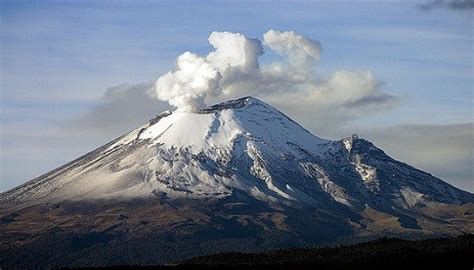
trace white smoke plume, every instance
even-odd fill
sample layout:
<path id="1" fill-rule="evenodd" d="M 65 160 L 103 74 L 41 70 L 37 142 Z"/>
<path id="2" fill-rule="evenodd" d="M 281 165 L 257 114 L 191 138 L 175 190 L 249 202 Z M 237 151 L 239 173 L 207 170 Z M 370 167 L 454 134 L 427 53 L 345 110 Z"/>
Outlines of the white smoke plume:
<path id="1" fill-rule="evenodd" d="M 273 30 L 271 30 L 263 35 L 264 40 L 264 44 L 279 54 L 287 57 L 292 64 L 297 65 L 304 65 L 313 63 L 315 61 L 319 61 L 321 53 L 321 45 L 318 41 L 314 41 L 310 39 L 303 36 L 299 35 L 292 31 L 281 32 Z"/>
<path id="2" fill-rule="evenodd" d="M 205 106 L 204 99 L 208 96 L 219 96 L 222 92 L 220 81 L 224 75 L 237 71 L 245 73 L 251 70 L 255 70 L 259 68 L 258 61 L 258 56 L 263 54 L 263 49 L 259 40 L 248 38 L 239 33 L 221 32 L 213 32 L 209 37 L 209 42 L 215 49 L 205 57 L 186 52 L 179 56 L 177 60 L 175 70 L 169 72 L 159 78 L 156 83 L 156 97 L 161 100 L 165 100 L 182 111 L 195 111 Z"/>
<path id="3" fill-rule="evenodd" d="M 208 95 L 218 95 L 221 91 L 219 84 L 221 76 L 218 70 L 210 63 L 205 59 L 189 52 L 186 52 L 178 57 L 175 71 L 167 73 L 159 78 L 156 83 L 156 92 L 158 99 L 167 100 L 171 105 L 176 106 L 179 110 L 190 111 L 197 109 L 204 106 L 204 98 Z"/>
<path id="4" fill-rule="evenodd" d="M 285 32 L 271 30 L 263 35 L 263 44 L 283 57 L 283 60 L 266 65 L 259 65 L 259 57 L 264 53 L 261 41 L 238 33 L 224 32 L 212 32 L 209 37 L 209 43 L 215 48 L 206 56 L 200 56 L 187 52 L 178 57 L 175 69 L 160 77 L 157 81 L 153 95 L 161 100 L 167 101 L 181 111 L 195 111 L 205 106 L 207 101 L 212 103 L 248 95 L 260 98 L 282 109 L 292 116 L 299 118 L 309 112 L 314 115 L 309 126 L 325 127 L 325 123 L 336 121 L 347 122 L 365 112 L 370 110 L 390 107 L 396 99 L 381 90 L 381 84 L 370 71 L 351 71 L 343 70 L 337 71 L 325 78 L 320 78 L 313 68 L 320 58 L 321 46 L 319 42 L 297 34 L 291 31 Z"/>

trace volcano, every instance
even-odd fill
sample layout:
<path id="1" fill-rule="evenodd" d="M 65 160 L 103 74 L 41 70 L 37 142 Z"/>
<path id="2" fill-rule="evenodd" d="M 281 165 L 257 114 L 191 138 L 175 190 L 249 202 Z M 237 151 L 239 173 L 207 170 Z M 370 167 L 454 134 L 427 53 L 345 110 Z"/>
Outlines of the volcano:
<path id="1" fill-rule="evenodd" d="M 77 267 L 123 265 L 151 265 L 169 263 L 197 256 L 227 251 L 257 251 L 359 241 L 385 236 L 418 237 L 452 236 L 474 232 L 474 194 L 459 189 L 430 174 L 393 159 L 371 143 L 355 135 L 336 141 L 319 138 L 273 107 L 253 97 L 244 97 L 204 108 L 197 112 L 165 111 L 143 125 L 107 144 L 67 164 L 0 195 L 0 265 L 7 267 Z"/>

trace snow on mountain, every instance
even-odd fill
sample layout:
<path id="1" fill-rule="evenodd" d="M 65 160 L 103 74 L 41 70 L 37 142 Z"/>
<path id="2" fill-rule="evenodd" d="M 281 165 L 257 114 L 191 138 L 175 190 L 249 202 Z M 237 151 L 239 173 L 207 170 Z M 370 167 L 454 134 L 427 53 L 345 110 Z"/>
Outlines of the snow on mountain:
<path id="1" fill-rule="evenodd" d="M 124 264 L 162 264 L 211 252 L 268 250 L 277 248 L 304 247 L 347 239 L 383 236 L 420 237 L 474 233 L 474 194 L 458 189 L 431 175 L 391 158 L 371 143 L 355 135 L 336 141 L 318 138 L 271 106 L 251 97 L 245 97 L 211 106 L 194 113 L 165 111 L 153 119 L 119 138 L 75 160 L 18 187 L 0 194 L 0 255 L 0 265 L 45 268 L 69 266 L 98 266 Z"/>
<path id="2" fill-rule="evenodd" d="M 241 190 L 260 200 L 281 203 L 288 205 L 298 203 L 318 205 L 326 198 L 349 207 L 376 201 L 382 196 L 393 202 L 397 198 L 404 198 L 408 206 L 428 198 L 449 203 L 463 203 L 472 201 L 472 194 L 461 191 L 433 177 L 392 160 L 381 151 L 369 143 L 354 136 L 337 141 L 325 140 L 315 136 L 271 106 L 251 97 L 246 97 L 205 108 L 197 113 L 166 111 L 147 123 L 116 140 L 60 168 L 1 195 L 1 203 L 22 206 L 54 201 L 155 197 L 177 198 L 181 197 L 198 198 L 207 197 L 220 198 L 232 195 L 234 190 Z M 418 182 L 411 179 L 414 174 L 419 174 Z M 369 153 L 374 152 L 380 159 Z"/>
<path id="3" fill-rule="evenodd" d="M 230 193 L 230 187 L 242 187 L 246 185 L 230 175 L 226 176 L 213 171 L 202 161 L 204 158 L 214 166 L 221 165 L 235 157 L 258 155 L 258 151 L 254 144 L 264 144 L 280 154 L 292 152 L 291 145 L 297 145 L 316 153 L 326 141 L 312 135 L 297 124 L 275 109 L 253 98 L 247 98 L 205 109 L 199 113 L 179 112 L 164 112 L 148 123 L 132 131 L 110 144 L 97 150 L 81 159 L 75 161 L 56 171 L 41 177 L 2 195 L 2 200 L 13 200 L 18 203 L 43 199 L 64 200 L 69 199 L 74 200 L 99 198 L 152 196 L 158 192 L 166 192 L 168 196 L 222 196 Z M 243 149 L 239 144 L 245 144 Z M 273 185 L 272 190 L 278 190 Z"/>

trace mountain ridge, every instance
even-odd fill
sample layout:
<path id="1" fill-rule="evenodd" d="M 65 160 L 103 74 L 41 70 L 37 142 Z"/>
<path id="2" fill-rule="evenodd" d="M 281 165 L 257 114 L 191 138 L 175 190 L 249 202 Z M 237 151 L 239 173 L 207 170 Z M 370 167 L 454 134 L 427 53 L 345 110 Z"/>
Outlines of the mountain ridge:
<path id="1" fill-rule="evenodd" d="M 96 266 L 117 264 L 110 256 L 128 265 L 135 259 L 144 264 L 166 263 L 190 257 L 225 251 L 253 251 L 295 247 L 309 247 L 323 243 L 337 242 L 342 239 L 384 236 L 416 237 L 451 236 L 474 232 L 474 194 L 456 188 L 438 178 L 392 158 L 371 143 L 355 135 L 335 141 L 320 139 L 273 107 L 255 98 L 245 97 L 204 108 L 198 112 L 166 111 L 132 131 L 61 167 L 0 195 L 0 253 L 7 254 L 1 262 L 8 266 L 20 261 L 21 254 L 47 252 L 51 257 L 41 263 L 45 266 Z M 43 249 L 53 243 L 63 248 L 57 255 Z M 124 250 L 136 249 L 131 257 L 123 256 Z M 57 256 L 66 256 L 70 264 Z"/>

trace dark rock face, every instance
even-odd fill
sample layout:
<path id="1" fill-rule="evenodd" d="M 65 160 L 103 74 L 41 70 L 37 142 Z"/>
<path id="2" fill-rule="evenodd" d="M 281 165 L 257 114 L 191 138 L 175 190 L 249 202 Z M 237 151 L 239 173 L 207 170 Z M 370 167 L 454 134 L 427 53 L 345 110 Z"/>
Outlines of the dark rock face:
<path id="1" fill-rule="evenodd" d="M 460 190 L 431 175 L 391 158 L 371 143 L 355 135 L 338 141 L 330 141 L 317 138 L 280 112 L 263 102 L 248 97 L 209 107 L 192 116 L 196 120 L 181 123 L 186 117 L 171 121 L 172 112 L 163 113 L 144 125 L 86 155 L 14 189 L 0 194 L 0 266 L 10 268 L 32 268 L 102 266 L 124 264 L 154 265 L 173 262 L 196 256 L 228 251 L 258 251 L 282 248 L 297 248 L 374 238 L 383 236 L 416 237 L 450 236 L 474 232 L 474 194 Z M 198 121 L 210 126 L 202 137 L 207 148 L 195 152 L 191 145 L 165 147 L 166 140 L 193 135 L 197 130 L 185 129 Z M 224 126 L 224 132 L 234 127 L 235 136 L 226 147 L 217 147 L 216 139 Z M 163 138 L 170 129 L 179 124 L 185 128 L 171 137 Z M 154 129 L 159 130 L 155 137 L 142 137 Z M 161 129 L 163 121 L 170 121 Z"/>

